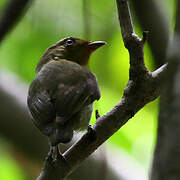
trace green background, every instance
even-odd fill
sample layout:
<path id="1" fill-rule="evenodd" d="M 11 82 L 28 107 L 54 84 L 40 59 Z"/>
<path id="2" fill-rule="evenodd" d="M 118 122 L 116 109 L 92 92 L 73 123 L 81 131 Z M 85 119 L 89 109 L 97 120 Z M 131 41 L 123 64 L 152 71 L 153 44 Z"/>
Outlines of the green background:
<path id="1" fill-rule="evenodd" d="M 86 36 L 84 30 L 83 7 L 82 1 L 78 0 L 73 0 L 69 1 L 65 0 L 54 0 L 50 1 L 46 0 L 36 0 L 28 10 L 25 16 L 5 39 L 1 45 L 0 50 L 0 68 L 15 73 L 24 81 L 29 84 L 35 75 L 34 69 L 40 57 L 47 47 L 51 45 L 60 39 L 69 36 L 84 38 Z M 92 55 L 89 66 L 92 72 L 96 73 L 101 90 L 102 95 L 100 101 L 96 102 L 94 107 L 100 111 L 98 112 L 102 115 L 111 110 L 112 107 L 119 101 L 123 94 L 123 92 L 128 80 L 129 58 L 128 51 L 124 48 L 120 31 L 115 1 L 104 0 L 98 1 L 93 0 L 89 2 L 89 11 L 90 33 L 87 38 L 90 40 L 102 40 L 108 43 Z M 115 146 L 122 150 L 122 149 L 135 159 L 147 171 L 150 165 L 155 141 L 157 125 L 158 111 L 158 99 L 153 102 L 148 104 L 131 119 L 115 134 L 107 141 L 109 146 Z M 10 180 L 14 179 L 18 180 L 22 180 L 26 179 L 26 175 L 23 171 L 18 163 L 2 148 L 0 150 L 0 179 L 5 180 Z M 149 70 L 154 70 L 155 63 L 148 44 L 145 44 L 145 62 Z M 169 16 L 173 10 L 172 2 L 169 0 L 167 0 L 163 7 Z M 142 38 L 142 32 L 134 17 L 136 33 Z M 0 9 L 2 10 L 5 4 L 5 0 L 0 0 Z M 92 123 L 96 122 L 93 113 Z M 8 142 L 1 142 L 1 147 Z"/>

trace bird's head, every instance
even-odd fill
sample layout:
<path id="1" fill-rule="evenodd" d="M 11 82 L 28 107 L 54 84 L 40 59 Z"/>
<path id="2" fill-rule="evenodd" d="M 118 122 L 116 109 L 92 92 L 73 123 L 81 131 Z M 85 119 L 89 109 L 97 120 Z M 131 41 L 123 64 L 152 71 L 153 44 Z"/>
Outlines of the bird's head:
<path id="1" fill-rule="evenodd" d="M 88 63 L 89 58 L 92 52 L 93 52 L 100 47 L 105 44 L 107 43 L 103 41 L 98 41 L 92 42 L 85 40 L 84 40 L 77 38 L 69 37 L 61 40 L 47 49 L 41 58 L 38 64 L 37 63 L 36 72 L 38 72 L 41 68 L 42 66 L 50 61 L 58 61 L 62 59 L 64 59 L 75 62 L 83 66 L 86 66 Z"/>

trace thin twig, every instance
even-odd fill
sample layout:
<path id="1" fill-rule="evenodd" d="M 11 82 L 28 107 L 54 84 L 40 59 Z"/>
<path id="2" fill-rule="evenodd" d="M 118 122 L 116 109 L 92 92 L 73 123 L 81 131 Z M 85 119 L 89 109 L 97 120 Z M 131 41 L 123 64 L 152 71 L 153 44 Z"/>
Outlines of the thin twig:
<path id="1" fill-rule="evenodd" d="M 83 0 L 83 16 L 84 30 L 84 35 L 85 39 L 90 39 L 91 34 L 90 19 L 91 21 L 90 10 L 90 1 L 88 0 Z"/>

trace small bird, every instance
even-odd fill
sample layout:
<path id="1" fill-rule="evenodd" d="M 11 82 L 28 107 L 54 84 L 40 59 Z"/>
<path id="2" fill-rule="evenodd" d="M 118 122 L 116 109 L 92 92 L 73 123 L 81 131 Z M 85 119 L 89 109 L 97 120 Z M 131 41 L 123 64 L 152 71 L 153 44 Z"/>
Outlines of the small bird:
<path id="1" fill-rule="evenodd" d="M 67 143 L 71 141 L 73 136 L 73 132 L 88 129 L 88 127 L 93 108 L 93 102 L 100 99 L 100 90 L 95 76 L 87 67 L 87 66 L 91 53 L 106 43 L 103 41 L 99 41 L 91 42 L 77 38 L 69 37 L 59 41 L 47 49 L 38 63 L 36 69 L 36 75 L 29 88 L 27 100 L 28 107 L 34 124 L 43 134 L 49 137 L 51 146 L 56 146 L 60 143 Z"/>

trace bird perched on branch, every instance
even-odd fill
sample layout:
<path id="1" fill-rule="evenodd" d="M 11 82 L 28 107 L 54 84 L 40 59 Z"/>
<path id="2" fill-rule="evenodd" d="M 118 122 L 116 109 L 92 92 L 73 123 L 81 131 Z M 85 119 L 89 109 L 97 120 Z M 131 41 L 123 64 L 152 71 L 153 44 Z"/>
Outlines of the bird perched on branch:
<path id="1" fill-rule="evenodd" d="M 61 143 L 65 143 L 70 142 L 73 136 L 73 131 L 77 131 L 87 129 L 90 121 L 94 101 L 100 99 L 100 90 L 95 75 L 87 69 L 87 66 L 91 53 L 106 43 L 103 41 L 97 41 L 93 42 L 71 37 L 69 37 L 61 40 L 47 49 L 38 63 L 36 69 L 36 77 L 32 82 L 29 89 L 27 101 L 30 112 L 31 113 L 33 122 L 43 134 L 49 137 L 51 146 L 55 146 Z"/>

